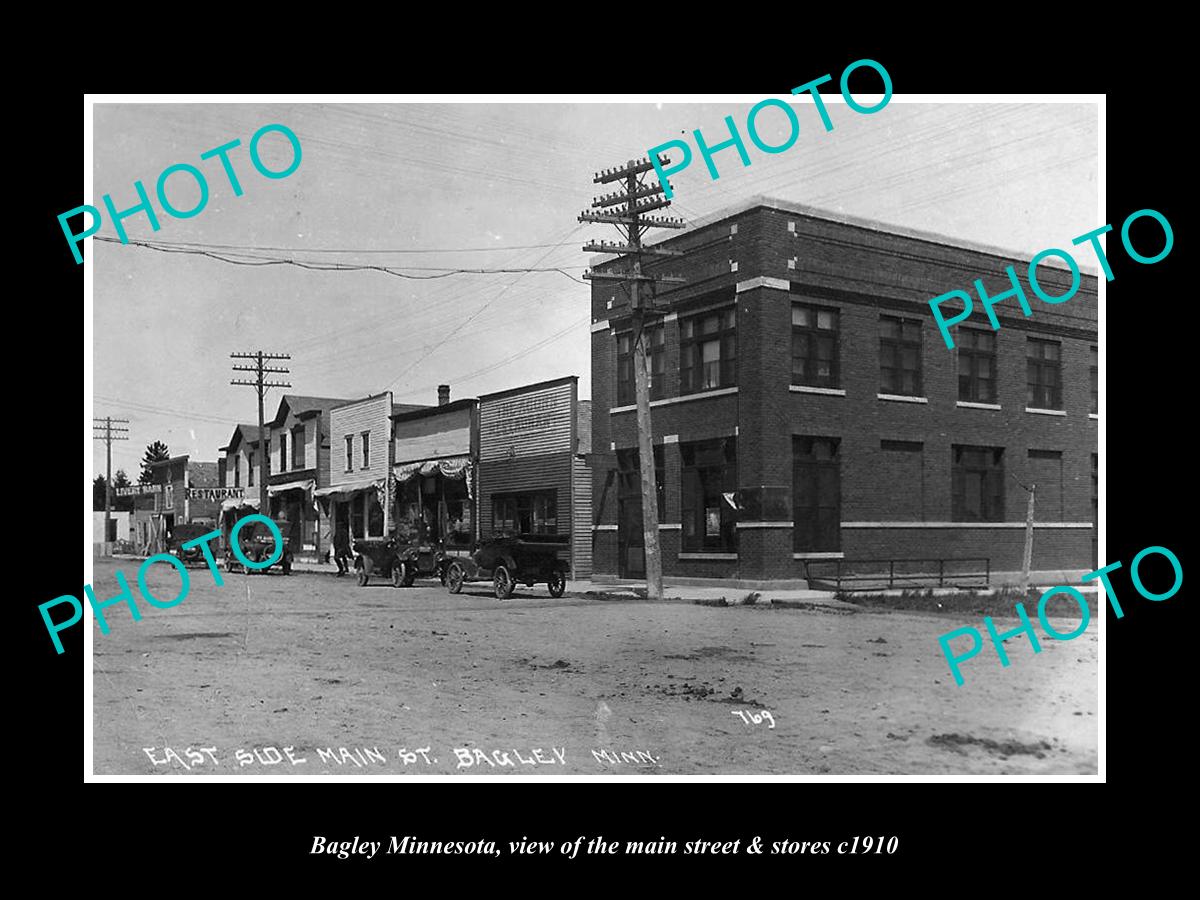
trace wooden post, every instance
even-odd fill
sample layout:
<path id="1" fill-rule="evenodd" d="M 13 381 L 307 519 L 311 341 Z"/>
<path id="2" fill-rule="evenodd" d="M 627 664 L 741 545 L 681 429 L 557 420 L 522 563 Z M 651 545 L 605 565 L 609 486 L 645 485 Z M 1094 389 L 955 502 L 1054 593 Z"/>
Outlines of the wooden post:
<path id="1" fill-rule="evenodd" d="M 1028 493 L 1028 498 L 1021 580 L 1022 594 L 1027 593 L 1030 588 L 1032 551 L 1033 545 L 1033 531 L 1036 488 L 1036 484 L 1031 484 Z"/>

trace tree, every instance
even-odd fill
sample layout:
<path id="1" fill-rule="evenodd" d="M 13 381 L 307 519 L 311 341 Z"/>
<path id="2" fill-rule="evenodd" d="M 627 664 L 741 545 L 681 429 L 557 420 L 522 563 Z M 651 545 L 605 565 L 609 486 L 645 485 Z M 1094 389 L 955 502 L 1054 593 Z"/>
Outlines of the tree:
<path id="1" fill-rule="evenodd" d="M 105 496 L 106 490 L 105 479 L 103 475 L 97 475 L 93 481 L 93 510 L 102 511 L 105 509 Z"/>
<path id="2" fill-rule="evenodd" d="M 149 484 L 152 480 L 150 465 L 155 462 L 166 460 L 170 458 L 170 454 L 167 445 L 159 440 L 148 445 L 143 458 L 141 472 L 139 478 L 139 484 Z"/>

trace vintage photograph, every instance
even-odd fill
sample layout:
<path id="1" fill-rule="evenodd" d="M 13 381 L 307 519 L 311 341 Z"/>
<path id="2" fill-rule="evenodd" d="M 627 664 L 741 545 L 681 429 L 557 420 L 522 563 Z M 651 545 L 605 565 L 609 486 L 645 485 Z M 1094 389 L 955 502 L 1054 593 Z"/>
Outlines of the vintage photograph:
<path id="1" fill-rule="evenodd" d="M 1097 776 L 1100 624 L 1105 596 L 1082 578 L 1104 564 L 1099 548 L 1101 243 L 1119 253 L 1120 221 L 1099 243 L 1101 112 L 1094 98 L 908 100 L 866 69 L 853 75 L 854 95 L 832 93 L 708 98 L 390 98 L 275 102 L 98 100 L 92 108 L 92 204 L 62 224 L 91 284 L 92 569 L 83 627 L 90 629 L 91 770 L 96 777 L 236 777 Z"/>

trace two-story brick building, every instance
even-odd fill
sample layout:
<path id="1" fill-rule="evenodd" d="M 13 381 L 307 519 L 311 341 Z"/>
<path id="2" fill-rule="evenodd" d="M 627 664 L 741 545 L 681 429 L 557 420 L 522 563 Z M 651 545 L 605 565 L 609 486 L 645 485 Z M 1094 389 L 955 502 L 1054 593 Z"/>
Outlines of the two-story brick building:
<path id="1" fill-rule="evenodd" d="M 1040 303 L 1027 282 L 1028 258 L 761 197 L 702 220 L 661 245 L 685 254 L 643 264 L 648 271 L 683 275 L 687 284 L 658 293 L 662 313 L 648 324 L 654 445 L 664 574 L 679 579 L 733 579 L 753 583 L 804 582 L 811 561 L 988 559 L 992 571 L 1020 569 L 1028 485 L 1036 484 L 1034 570 L 1086 569 L 1094 562 L 1097 488 L 1097 279 L 1085 272 L 1078 294 L 1066 304 Z M 593 470 L 595 571 L 605 577 L 644 577 L 629 312 L 621 287 L 598 280 L 592 286 Z M 1005 267 L 1013 264 L 1034 312 L 1026 319 L 1012 299 L 997 306 L 1001 329 L 993 331 L 981 310 L 955 330 L 955 350 L 947 349 L 929 312 L 929 298 L 982 281 L 991 296 L 1010 289 Z M 1037 279 L 1047 293 L 1060 296 L 1070 284 L 1069 272 L 1043 262 Z M 612 272 L 612 257 L 598 257 L 593 267 Z"/>

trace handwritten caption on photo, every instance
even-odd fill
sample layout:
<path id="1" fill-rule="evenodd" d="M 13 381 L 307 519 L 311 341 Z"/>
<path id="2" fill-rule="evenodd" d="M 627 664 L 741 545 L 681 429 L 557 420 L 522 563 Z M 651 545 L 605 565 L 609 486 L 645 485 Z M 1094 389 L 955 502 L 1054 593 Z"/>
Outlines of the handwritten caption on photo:
<path id="1" fill-rule="evenodd" d="M 742 838 L 726 841 L 695 839 L 682 843 L 664 838 L 647 841 L 607 841 L 601 836 L 591 837 L 582 835 L 574 840 L 560 842 L 523 839 L 506 842 L 509 856 L 561 854 L 571 860 L 580 855 L 705 855 L 827 855 L 835 852 L 840 855 L 893 855 L 900 849 L 899 836 L 858 836 L 838 841 L 795 841 L 788 839 L 768 843 L 760 836 L 754 836 L 744 843 Z M 325 855 L 344 860 L 356 857 L 374 858 L 383 850 L 384 855 L 480 855 L 501 857 L 503 845 L 491 840 L 447 841 L 425 841 L 412 836 L 398 837 L 390 834 L 386 849 L 383 841 L 363 840 L 358 834 L 349 840 L 332 840 L 323 835 L 314 835 L 309 855 Z"/>

